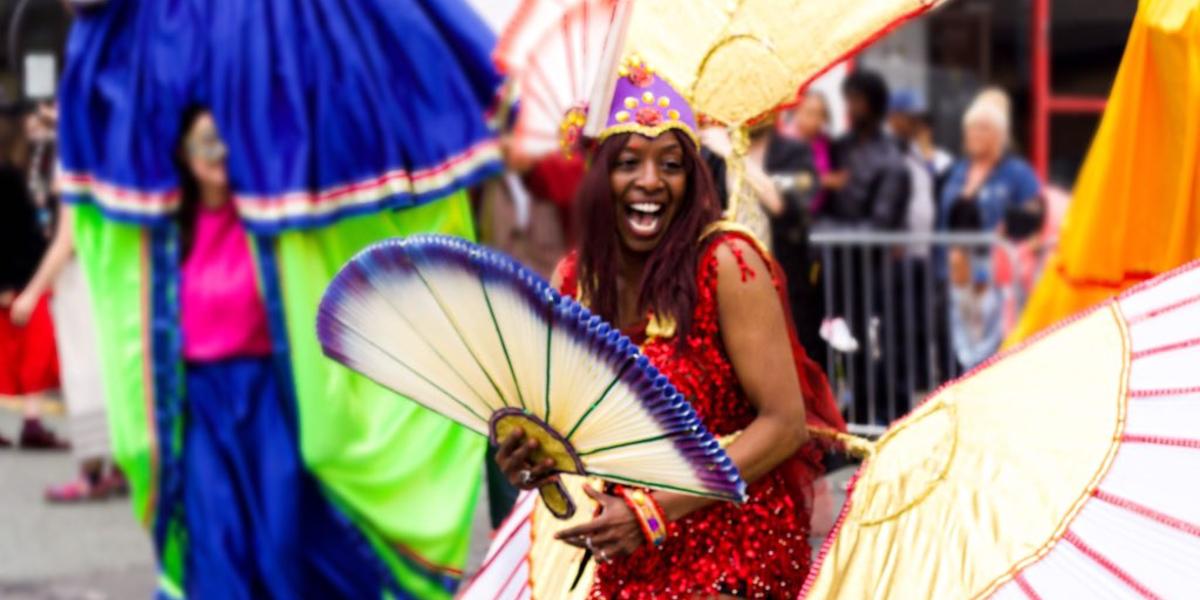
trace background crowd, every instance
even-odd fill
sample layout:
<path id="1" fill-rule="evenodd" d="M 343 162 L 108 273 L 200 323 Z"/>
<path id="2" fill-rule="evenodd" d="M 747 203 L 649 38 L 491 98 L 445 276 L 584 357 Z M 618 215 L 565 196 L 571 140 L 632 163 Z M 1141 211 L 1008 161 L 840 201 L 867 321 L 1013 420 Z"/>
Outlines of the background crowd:
<path id="1" fill-rule="evenodd" d="M 733 216 L 770 247 L 787 272 L 792 308 L 801 341 L 812 356 L 841 365 L 848 361 L 859 376 L 848 378 L 838 369 L 843 405 L 866 411 L 870 385 L 882 397 L 886 391 L 924 392 L 994 355 L 1011 327 L 1055 237 L 1057 226 L 1043 184 L 1012 142 L 1012 102 L 1000 87 L 983 88 L 961 117 L 961 148 L 945 148 L 935 136 L 932 117 L 916 92 L 890 88 L 880 74 L 862 68 L 845 77 L 837 99 L 810 89 L 793 104 L 748 126 L 746 141 L 722 127 L 708 125 L 701 134 L 705 157 Z M 583 173 L 583 158 L 554 156 L 535 161 L 510 150 L 505 155 L 512 174 L 484 185 L 476 196 L 484 241 L 511 253 L 547 276 L 571 243 L 573 191 Z M 905 411 L 912 396 L 895 408 L 876 411 L 879 426 Z M 846 123 L 833 123 L 831 102 L 845 106 Z M 727 168 L 729 160 L 743 161 L 742 169 Z M 896 374 L 884 377 L 888 360 Z M 736 144 L 745 142 L 745 153 L 734 152 Z"/>

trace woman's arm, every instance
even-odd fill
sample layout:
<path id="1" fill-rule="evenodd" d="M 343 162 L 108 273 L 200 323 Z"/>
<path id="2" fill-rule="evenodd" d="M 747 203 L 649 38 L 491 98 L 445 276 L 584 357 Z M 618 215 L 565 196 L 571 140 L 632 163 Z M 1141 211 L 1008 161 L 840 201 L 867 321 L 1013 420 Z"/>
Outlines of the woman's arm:
<path id="1" fill-rule="evenodd" d="M 58 221 L 53 241 L 41 261 L 29 284 L 25 287 L 13 302 L 11 317 L 14 324 L 21 326 L 27 323 L 40 298 L 52 285 L 74 252 L 73 235 L 73 211 L 69 204 L 61 203 L 59 210 Z"/>
<path id="2" fill-rule="evenodd" d="M 756 481 L 795 453 L 808 439 L 803 398 L 787 331 L 788 324 L 766 263 L 754 248 L 740 239 L 718 247 L 716 254 L 718 265 L 718 316 L 722 338 L 736 375 L 758 415 L 726 450 L 746 481 Z M 675 520 L 711 502 L 707 499 L 664 492 L 654 492 L 669 520 Z M 743 276 L 743 264 L 749 271 Z M 741 255 L 741 263 L 734 251 Z"/>

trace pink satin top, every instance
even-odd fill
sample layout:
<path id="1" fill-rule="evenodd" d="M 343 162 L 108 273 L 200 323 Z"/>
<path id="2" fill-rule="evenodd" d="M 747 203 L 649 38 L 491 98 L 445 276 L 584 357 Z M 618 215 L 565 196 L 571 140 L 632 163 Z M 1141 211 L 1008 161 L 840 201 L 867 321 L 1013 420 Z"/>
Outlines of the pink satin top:
<path id="1" fill-rule="evenodd" d="M 231 201 L 218 208 L 199 207 L 196 219 L 191 249 L 182 266 L 180 285 L 181 317 L 184 359 L 190 361 L 213 361 L 236 357 L 268 355 L 272 351 L 265 306 L 259 290 L 255 265 L 250 242 Z"/>

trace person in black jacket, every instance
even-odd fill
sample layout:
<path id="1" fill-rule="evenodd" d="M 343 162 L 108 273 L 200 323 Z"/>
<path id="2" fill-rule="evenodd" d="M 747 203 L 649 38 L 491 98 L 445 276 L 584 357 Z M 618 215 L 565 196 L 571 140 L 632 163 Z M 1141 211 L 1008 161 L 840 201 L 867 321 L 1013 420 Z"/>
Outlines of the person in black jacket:
<path id="1" fill-rule="evenodd" d="M 889 99 L 888 87 L 879 75 L 870 71 L 857 71 L 845 79 L 843 90 L 850 121 L 850 129 L 834 146 L 834 162 L 838 173 L 831 179 L 835 195 L 824 207 L 824 217 L 834 226 L 868 227 L 883 230 L 899 230 L 905 227 L 909 196 L 909 180 L 903 157 L 896 144 L 883 130 Z"/>

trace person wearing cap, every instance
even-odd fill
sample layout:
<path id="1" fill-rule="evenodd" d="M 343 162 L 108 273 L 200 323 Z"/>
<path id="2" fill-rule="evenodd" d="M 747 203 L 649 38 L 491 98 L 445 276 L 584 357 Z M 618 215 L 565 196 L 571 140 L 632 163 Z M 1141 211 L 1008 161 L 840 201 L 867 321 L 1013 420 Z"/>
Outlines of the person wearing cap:
<path id="1" fill-rule="evenodd" d="M 917 143 L 917 136 L 921 126 L 920 115 L 925 111 L 921 99 L 912 90 L 900 90 L 893 94 L 890 101 L 888 117 L 888 126 L 902 154 L 910 184 L 910 190 L 906 222 L 906 230 L 916 233 L 930 233 L 934 228 L 937 203 L 937 169 L 924 155 Z M 910 255 L 914 253 L 923 258 L 928 256 L 929 248 L 925 246 L 911 249 Z"/>

